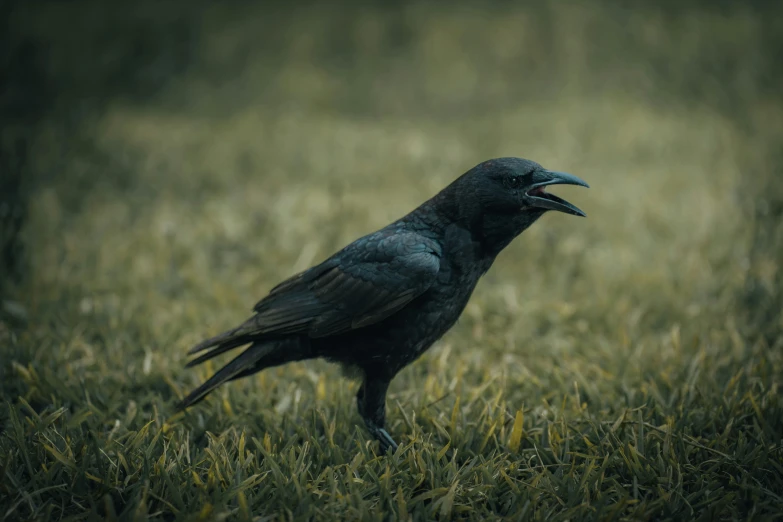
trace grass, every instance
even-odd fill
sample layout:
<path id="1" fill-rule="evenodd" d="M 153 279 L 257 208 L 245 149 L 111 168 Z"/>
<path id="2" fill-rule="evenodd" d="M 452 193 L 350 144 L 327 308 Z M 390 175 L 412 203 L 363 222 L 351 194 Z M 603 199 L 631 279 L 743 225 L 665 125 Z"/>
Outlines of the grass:
<path id="1" fill-rule="evenodd" d="M 144 3 L 116 12 L 95 3 L 53 3 L 16 9 L 14 31 L 45 49 L 40 66 L 53 92 L 46 113 L 33 123 L 5 128 L 3 137 L 24 135 L 30 150 L 24 173 L 27 207 L 23 280 L 6 280 L 0 324 L 0 516 L 4 519 L 325 520 L 777 520 L 783 510 L 783 350 L 781 141 L 783 108 L 777 96 L 781 12 L 736 6 L 625 10 L 609 5 L 442 7 L 435 3 L 341 9 L 198 4 L 185 10 Z M 323 361 L 292 364 L 222 387 L 203 404 L 177 415 L 172 406 L 216 367 L 184 370 L 185 351 L 201 338 L 237 323 L 273 284 L 406 212 L 483 158 L 516 154 L 583 177 L 593 188 L 558 191 L 588 212 L 588 220 L 549 214 L 510 246 L 479 285 L 461 321 L 433 349 L 393 380 L 388 402 L 389 430 L 402 446 L 393 456 L 378 456 L 355 411 L 355 384 Z"/>

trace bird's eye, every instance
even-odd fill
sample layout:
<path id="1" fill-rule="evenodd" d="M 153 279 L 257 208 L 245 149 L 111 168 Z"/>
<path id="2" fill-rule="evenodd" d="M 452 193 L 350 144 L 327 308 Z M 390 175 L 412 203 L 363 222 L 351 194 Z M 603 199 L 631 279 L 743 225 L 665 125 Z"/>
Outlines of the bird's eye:
<path id="1" fill-rule="evenodd" d="M 522 176 L 512 176 L 507 179 L 507 185 L 509 188 L 516 189 L 522 188 L 524 184 L 524 180 Z"/>

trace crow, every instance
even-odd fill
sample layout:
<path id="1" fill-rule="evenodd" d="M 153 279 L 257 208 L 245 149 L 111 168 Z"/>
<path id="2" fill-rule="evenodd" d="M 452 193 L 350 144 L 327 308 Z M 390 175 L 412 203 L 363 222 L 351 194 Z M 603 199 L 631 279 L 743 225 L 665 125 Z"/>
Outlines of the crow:
<path id="1" fill-rule="evenodd" d="M 511 157 L 488 160 L 476 165 L 418 208 L 374 233 L 361 237 L 324 261 L 278 284 L 253 308 L 254 315 L 240 325 L 196 345 L 188 354 L 204 353 L 186 364 L 189 368 L 230 350 L 248 344 L 247 348 L 186 397 L 178 406 L 179 410 L 192 406 L 221 384 L 290 362 L 321 358 L 341 364 L 350 374 L 361 376 L 362 383 L 357 393 L 357 407 L 367 429 L 383 452 L 399 447 L 385 428 L 385 406 L 387 390 L 395 374 L 416 359 L 453 326 L 464 309 L 480 277 L 488 271 L 499 252 L 550 209 L 584 217 L 582 210 L 545 190 L 549 185 L 564 184 L 588 187 L 588 183 L 573 175 L 548 170 L 533 161 Z"/>

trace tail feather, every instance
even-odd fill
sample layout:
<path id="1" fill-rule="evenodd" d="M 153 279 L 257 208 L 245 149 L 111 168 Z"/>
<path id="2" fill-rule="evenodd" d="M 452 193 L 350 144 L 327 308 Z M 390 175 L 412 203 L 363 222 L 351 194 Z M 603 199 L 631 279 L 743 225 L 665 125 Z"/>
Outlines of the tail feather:
<path id="1" fill-rule="evenodd" d="M 210 350 L 189 362 L 184 366 L 188 368 L 195 366 L 207 360 L 215 357 L 231 349 L 247 344 L 253 340 L 245 336 L 229 340 L 217 345 L 215 348 Z M 191 351 L 190 353 L 195 353 Z"/>
<path id="2" fill-rule="evenodd" d="M 244 329 L 244 325 L 240 325 L 239 327 L 229 330 L 211 338 L 209 338 L 199 343 L 189 350 L 188 355 L 191 355 L 202 351 L 216 345 L 225 343 L 245 334 Z"/>
<path id="3" fill-rule="evenodd" d="M 241 374 L 246 373 L 257 366 L 258 362 L 272 352 L 277 347 L 273 344 L 253 344 L 218 371 L 205 382 L 194 390 L 178 404 L 177 409 L 182 410 L 191 406 L 203 400 L 209 393 L 222 384 L 237 377 Z"/>

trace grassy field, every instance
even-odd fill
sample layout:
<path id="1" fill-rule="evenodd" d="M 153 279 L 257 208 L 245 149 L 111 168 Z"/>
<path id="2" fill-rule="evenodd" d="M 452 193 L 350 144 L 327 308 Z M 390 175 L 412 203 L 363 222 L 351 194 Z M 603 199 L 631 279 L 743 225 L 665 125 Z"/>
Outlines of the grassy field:
<path id="1" fill-rule="evenodd" d="M 605 4 L 556 3 L 546 6 L 414 3 L 401 7 L 258 6 L 247 3 L 138 4 L 120 9 L 98 2 L 21 3 L 10 13 L 7 40 L 27 53 L 18 68 L 33 71 L 5 109 L 34 96 L 27 113 L 5 122 L 2 146 L 6 156 L 21 139 L 26 151 L 17 172 L 26 211 L 19 256 L 22 277 L 3 274 L 0 325 L 0 519 L 9 520 L 155 519 L 160 520 L 780 520 L 783 512 L 783 152 L 782 72 L 783 10 L 735 5 L 627 9 Z M 222 387 L 199 406 L 175 416 L 174 403 L 216 368 L 183 369 L 186 349 L 204 337 L 234 325 L 276 283 L 413 208 L 477 162 L 504 155 L 522 156 L 587 179 L 592 189 L 558 189 L 590 216 L 547 215 L 506 249 L 479 285 L 461 320 L 436 346 L 392 381 L 388 404 L 389 431 L 402 445 L 394 455 L 379 456 L 354 409 L 356 385 L 323 361 L 292 364 Z"/>

